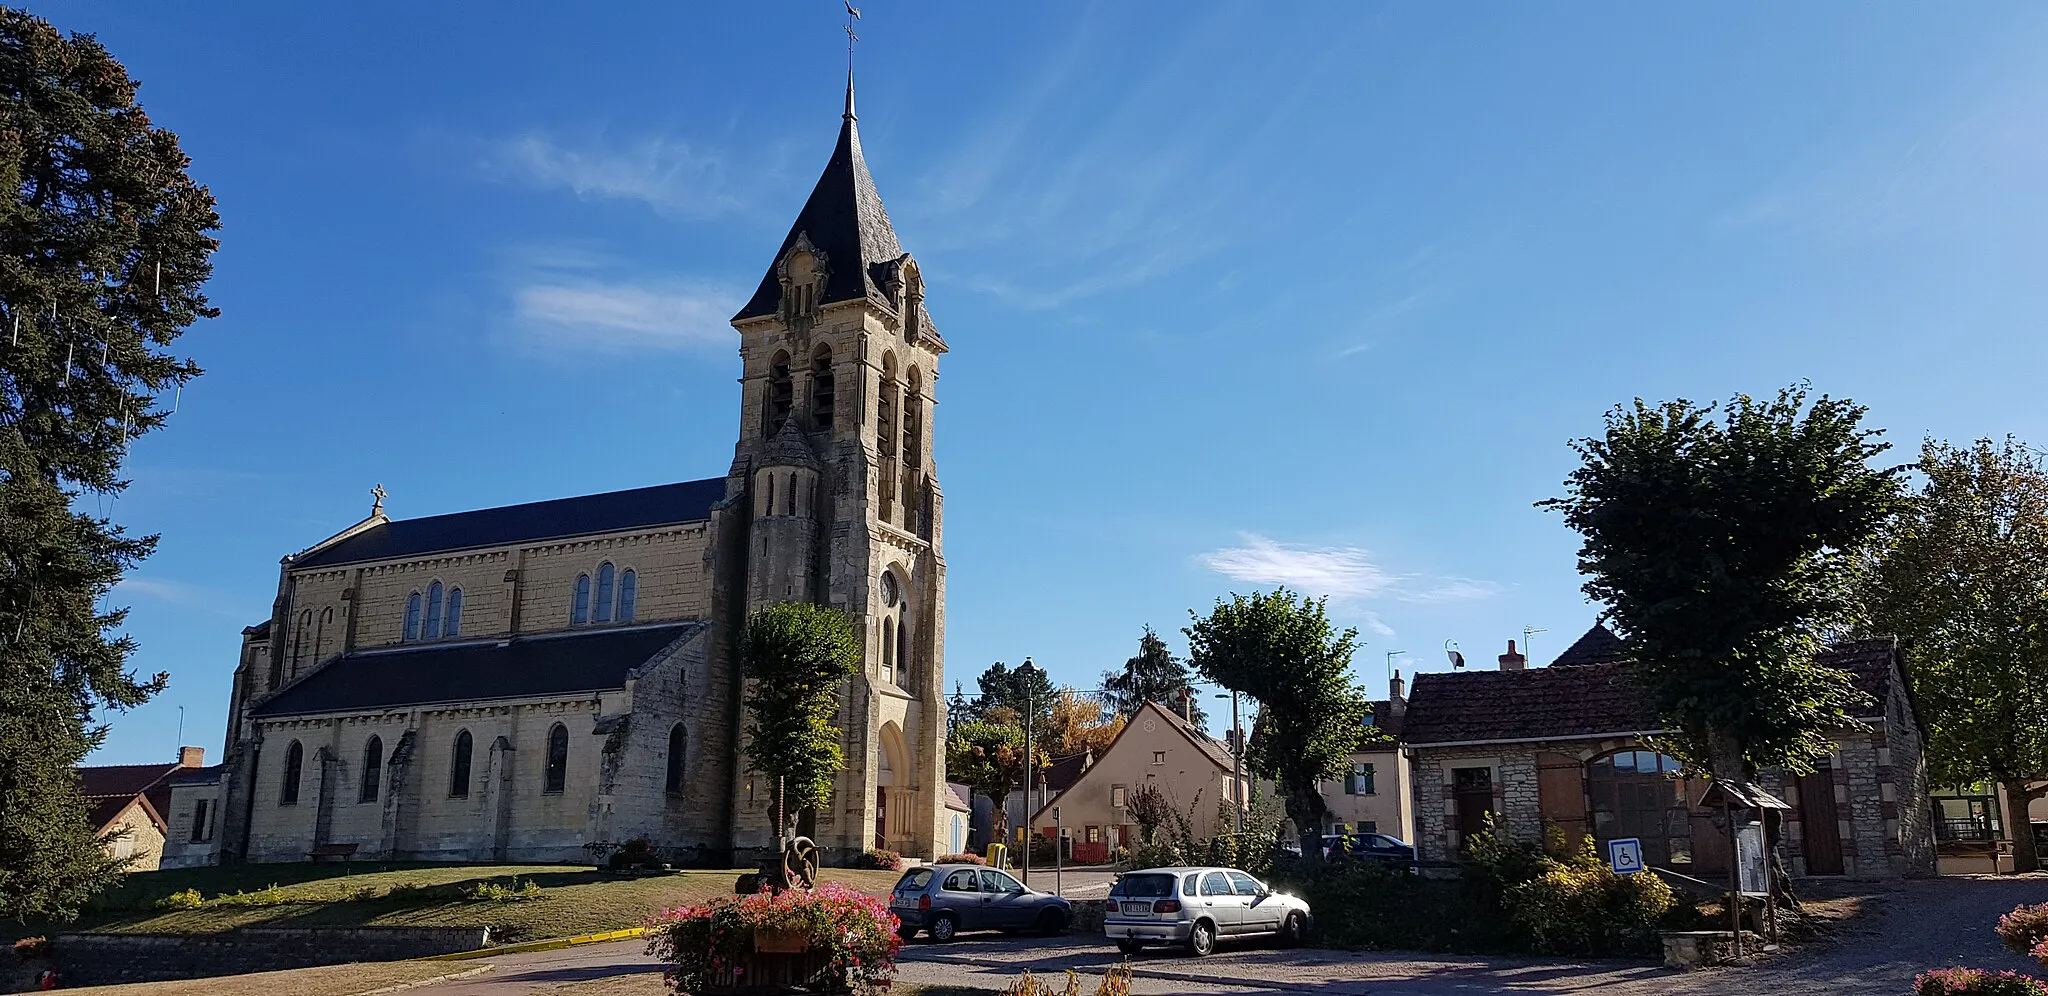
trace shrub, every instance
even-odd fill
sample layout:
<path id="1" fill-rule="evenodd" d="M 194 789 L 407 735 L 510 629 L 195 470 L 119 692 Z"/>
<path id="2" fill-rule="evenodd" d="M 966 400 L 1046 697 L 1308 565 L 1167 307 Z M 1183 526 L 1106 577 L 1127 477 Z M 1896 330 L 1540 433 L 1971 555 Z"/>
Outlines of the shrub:
<path id="1" fill-rule="evenodd" d="M 936 859 L 936 863 L 945 864 L 964 864 L 985 865 L 986 861 L 982 856 L 969 852 L 941 855 Z"/>
<path id="2" fill-rule="evenodd" d="M 1591 955 L 1649 953 L 1657 950 L 1659 924 L 1676 903 L 1669 885 L 1653 874 L 1617 875 L 1608 867 L 1555 864 L 1531 880 L 1509 886 L 1503 896 L 1509 922 L 1526 947 L 1535 953 L 1566 953 Z"/>
<path id="3" fill-rule="evenodd" d="M 275 883 L 265 889 L 254 892 L 236 892 L 215 897 L 211 902 L 212 905 L 224 907 L 264 907 L 281 905 L 294 901 Z"/>
<path id="4" fill-rule="evenodd" d="M 165 896 L 155 903 L 156 909 L 168 911 L 191 910 L 202 908 L 206 903 L 197 889 L 188 888 Z"/>
<path id="5" fill-rule="evenodd" d="M 396 902 L 419 902 L 430 898 L 430 894 L 426 888 L 419 884 L 407 882 L 391 885 L 385 895 L 385 899 Z"/>
<path id="6" fill-rule="evenodd" d="M 610 854 L 606 861 L 606 866 L 614 871 L 639 868 L 660 868 L 663 864 L 650 839 L 644 836 L 630 839 L 622 844 Z"/>
<path id="7" fill-rule="evenodd" d="M 865 996 L 889 985 L 902 940 L 896 932 L 901 922 L 879 900 L 844 886 L 829 883 L 814 890 L 790 890 L 777 894 L 764 892 L 665 911 L 648 921 L 648 954 L 672 966 L 666 976 L 671 992 L 703 993 L 719 972 L 752 954 L 757 930 L 805 935 L 812 950 L 829 953 L 831 974 L 848 988 Z"/>
<path id="8" fill-rule="evenodd" d="M 897 852 L 872 848 L 863 852 L 853 865 L 857 868 L 893 871 L 900 870 L 903 866 L 902 858 Z"/>
<path id="9" fill-rule="evenodd" d="M 2048 943 L 2048 903 L 2032 905 L 2020 905 L 2001 917 L 1997 924 L 1996 931 L 2004 947 L 2016 953 L 2039 956 L 2037 951 L 2044 943 Z"/>
<path id="10" fill-rule="evenodd" d="M 1972 968 L 1950 968 L 1924 972 L 1914 980 L 1913 996 L 2048 996 L 2048 985 L 2033 977 L 2010 971 L 1991 972 Z"/>
<path id="11" fill-rule="evenodd" d="M 476 882 L 461 890 L 461 897 L 468 900 L 502 902 L 521 901 L 538 898 L 543 890 L 534 881 L 515 878 L 508 884 L 495 881 Z"/>

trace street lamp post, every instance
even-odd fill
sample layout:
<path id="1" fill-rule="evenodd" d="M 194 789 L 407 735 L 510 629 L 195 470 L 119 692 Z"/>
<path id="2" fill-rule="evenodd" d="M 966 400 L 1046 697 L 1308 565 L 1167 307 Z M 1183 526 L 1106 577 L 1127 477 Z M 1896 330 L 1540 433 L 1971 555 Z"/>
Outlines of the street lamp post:
<path id="1" fill-rule="evenodd" d="M 1033 810 L 1031 792 L 1034 770 L 1033 739 L 1032 734 L 1035 707 L 1032 700 L 1032 679 L 1037 670 L 1028 655 L 1017 672 L 1023 679 L 1026 707 L 1023 721 L 1025 740 L 1023 767 L 1023 786 L 1024 806 L 1023 819 L 1025 833 L 1022 840 L 1021 873 L 1024 884 L 1028 887 L 1029 882 L 1032 839 L 1034 835 L 1032 824 Z"/>

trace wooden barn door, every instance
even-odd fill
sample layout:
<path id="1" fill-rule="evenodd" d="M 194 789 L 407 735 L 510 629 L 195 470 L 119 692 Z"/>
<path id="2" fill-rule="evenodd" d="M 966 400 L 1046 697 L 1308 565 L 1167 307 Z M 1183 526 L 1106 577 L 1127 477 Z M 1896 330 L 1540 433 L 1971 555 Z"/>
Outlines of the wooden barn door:
<path id="1" fill-rule="evenodd" d="M 1583 765 L 1575 756 L 1548 752 L 1537 755 L 1539 803 L 1542 818 L 1547 825 L 1554 825 L 1563 833 L 1567 847 L 1576 853 L 1589 832 Z"/>
<path id="2" fill-rule="evenodd" d="M 1831 769 L 1823 767 L 1811 774 L 1800 776 L 1797 783 L 1800 811 L 1802 843 L 1807 875 L 1839 875 L 1844 873 L 1843 852 Z"/>

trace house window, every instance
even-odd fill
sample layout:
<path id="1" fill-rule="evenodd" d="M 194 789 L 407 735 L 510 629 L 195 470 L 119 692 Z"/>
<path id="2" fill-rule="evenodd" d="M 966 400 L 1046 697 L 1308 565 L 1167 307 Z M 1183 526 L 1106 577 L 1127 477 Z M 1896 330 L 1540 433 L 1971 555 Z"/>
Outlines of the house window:
<path id="1" fill-rule="evenodd" d="M 460 587 L 449 589 L 442 632 L 443 638 L 453 638 L 460 636 L 460 623 L 463 600 L 463 593 Z"/>
<path id="2" fill-rule="evenodd" d="M 602 623 L 611 621 L 614 609 L 613 603 L 615 579 L 614 567 L 609 561 L 600 565 L 597 573 L 592 622 Z"/>
<path id="3" fill-rule="evenodd" d="M 1111 806 L 1114 808 L 1120 808 L 1126 806 L 1126 791 L 1125 786 L 1118 785 L 1112 787 L 1111 794 Z"/>
<path id="4" fill-rule="evenodd" d="M 473 747 L 473 737 L 466 729 L 459 732 L 454 743 L 451 765 L 449 797 L 454 798 L 466 798 L 469 793 Z"/>
<path id="5" fill-rule="evenodd" d="M 422 607 L 422 596 L 420 592 L 414 590 L 408 598 L 404 620 L 404 628 L 403 637 L 404 641 L 414 641 L 420 639 Z"/>
<path id="6" fill-rule="evenodd" d="M 210 836 L 208 824 L 209 810 L 209 800 L 202 799 L 195 802 L 189 840 L 194 843 L 203 842 Z"/>
<path id="7" fill-rule="evenodd" d="M 1153 751 L 1151 764 L 1156 765 L 1164 765 L 1166 762 L 1166 751 Z"/>
<path id="8" fill-rule="evenodd" d="M 564 792 L 566 783 L 566 770 L 569 739 L 567 728 L 558 722 L 550 730 L 548 735 L 544 787 L 544 793 L 557 794 Z"/>
<path id="9" fill-rule="evenodd" d="M 1096 844 L 1101 843 L 1101 827 L 1096 825 L 1087 825 L 1085 833 L 1085 839 L 1088 844 Z"/>
<path id="10" fill-rule="evenodd" d="M 1345 793 L 1353 795 L 1376 795 L 1374 765 L 1370 763 L 1355 763 L 1347 778 Z"/>
<path id="11" fill-rule="evenodd" d="M 383 758 L 381 739 L 377 736 L 372 735 L 366 745 L 363 754 L 363 768 L 360 781 L 359 802 L 367 803 L 376 801 L 379 796 Z"/>
<path id="12" fill-rule="evenodd" d="M 441 582 L 436 581 L 429 585 L 426 596 L 425 621 L 420 638 L 429 640 L 436 639 L 442 635 L 441 626 L 444 608 L 444 588 Z"/>
<path id="13" fill-rule="evenodd" d="M 669 736 L 666 764 L 666 792 L 672 795 L 679 795 L 683 792 L 685 783 L 686 733 L 684 725 L 679 723 L 673 727 Z"/>
<path id="14" fill-rule="evenodd" d="M 635 618 L 637 595 L 637 572 L 629 568 L 621 574 L 619 588 L 617 620 L 623 623 L 633 622 Z"/>
<path id="15" fill-rule="evenodd" d="M 1660 867 L 1691 860 L 1691 820 L 1682 781 L 1680 764 L 1677 759 L 1651 751 L 1626 750 L 1596 757 L 1586 764 L 1586 787 L 1593 838 L 1602 844 L 1611 839 L 1634 837 L 1641 841 L 1646 863 Z"/>
<path id="16" fill-rule="evenodd" d="M 285 754 L 283 777 L 280 788 L 279 806 L 293 806 L 298 802 L 303 761 L 303 749 L 301 743 L 295 740 L 289 746 Z"/>
<path id="17" fill-rule="evenodd" d="M 588 623 L 590 618 L 591 579 L 588 574 L 579 574 L 575 585 L 571 619 L 572 624 L 579 625 Z"/>

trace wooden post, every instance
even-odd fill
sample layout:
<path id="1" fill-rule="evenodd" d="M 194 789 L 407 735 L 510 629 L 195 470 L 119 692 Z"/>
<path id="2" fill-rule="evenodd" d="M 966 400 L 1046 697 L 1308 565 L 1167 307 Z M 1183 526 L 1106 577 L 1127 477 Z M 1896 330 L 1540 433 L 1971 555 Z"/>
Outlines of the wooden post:
<path id="1" fill-rule="evenodd" d="M 1724 796 L 1724 815 L 1727 825 L 1730 850 L 1729 891 L 1729 907 L 1733 932 L 1732 939 L 1733 957 L 1738 960 L 1743 957 L 1742 926 L 1742 899 L 1740 887 L 1741 858 L 1740 854 L 1738 829 L 1733 819 L 1732 806 Z"/>

